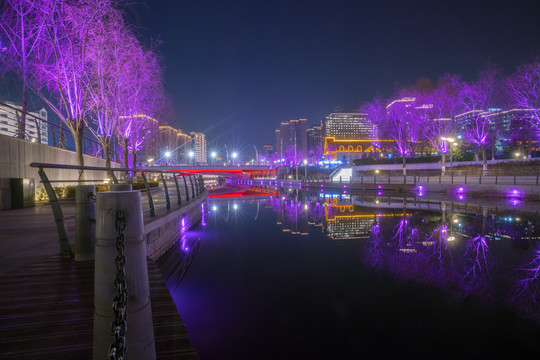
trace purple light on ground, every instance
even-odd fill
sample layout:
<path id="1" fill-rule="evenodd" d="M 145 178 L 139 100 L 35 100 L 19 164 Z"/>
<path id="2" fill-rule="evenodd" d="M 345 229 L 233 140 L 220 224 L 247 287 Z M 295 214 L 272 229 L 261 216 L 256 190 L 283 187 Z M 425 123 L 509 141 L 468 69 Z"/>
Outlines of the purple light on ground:
<path id="1" fill-rule="evenodd" d="M 458 196 L 457 194 L 457 199 L 462 201 L 465 200 L 466 196 L 465 198 L 465 195 L 463 195 L 459 194 Z"/>
<path id="2" fill-rule="evenodd" d="M 347 185 L 343 185 L 344 188 L 347 188 Z"/>
<path id="3" fill-rule="evenodd" d="M 379 196 L 383 194 L 383 193 L 384 192 L 381 191 L 377 192 L 377 196 L 378 194 Z"/>
<path id="4" fill-rule="evenodd" d="M 417 190 L 417 194 L 420 198 L 421 197 L 425 195 L 425 188 L 423 186 L 419 185 L 416 190 Z"/>
<path id="5" fill-rule="evenodd" d="M 465 187 L 459 187 L 456 189 L 456 193 L 462 194 L 466 193 L 466 191 Z"/>
<path id="6" fill-rule="evenodd" d="M 343 194 L 347 194 L 347 191 L 345 190 L 344 189 Z"/>
<path id="7" fill-rule="evenodd" d="M 382 189 L 384 187 L 382 185 L 378 185 L 378 189 Z"/>
<path id="8" fill-rule="evenodd" d="M 520 198 L 524 196 L 523 192 L 515 188 L 506 193 L 507 197 L 516 198 Z"/>
<path id="9" fill-rule="evenodd" d="M 521 204 L 522 202 L 521 200 L 514 198 L 510 199 L 509 198 L 509 203 L 513 206 L 517 206 Z"/>

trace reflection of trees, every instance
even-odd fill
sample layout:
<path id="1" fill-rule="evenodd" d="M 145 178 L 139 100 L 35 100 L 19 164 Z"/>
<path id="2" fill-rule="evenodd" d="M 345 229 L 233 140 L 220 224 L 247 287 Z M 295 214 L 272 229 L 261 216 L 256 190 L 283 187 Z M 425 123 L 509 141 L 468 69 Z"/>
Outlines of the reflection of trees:
<path id="1" fill-rule="evenodd" d="M 516 282 L 512 299 L 513 303 L 524 310 L 528 313 L 536 313 L 535 315 L 539 317 L 538 309 L 539 305 L 540 295 L 540 250 L 537 250 L 532 260 L 524 266 L 520 267 L 518 270 L 518 279 Z"/>

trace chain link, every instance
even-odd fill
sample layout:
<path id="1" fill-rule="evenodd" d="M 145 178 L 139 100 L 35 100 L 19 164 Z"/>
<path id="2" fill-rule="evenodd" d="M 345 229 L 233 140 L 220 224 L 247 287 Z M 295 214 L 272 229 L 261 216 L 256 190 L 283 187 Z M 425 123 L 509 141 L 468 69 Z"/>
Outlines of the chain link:
<path id="1" fill-rule="evenodd" d="M 124 267 L 126 262 L 125 254 L 124 231 L 126 229 L 127 223 L 124 213 L 121 211 L 117 211 L 115 221 L 115 228 L 117 232 L 116 244 L 117 254 L 115 261 L 116 267 L 116 276 L 114 282 L 116 290 L 116 294 L 113 300 L 112 307 L 115 317 L 111 322 L 110 327 L 111 334 L 114 336 L 114 340 L 109 349 L 108 360 L 123 360 L 127 349 L 126 335 L 127 331 L 127 317 L 126 306 L 128 298 L 127 286 Z"/>

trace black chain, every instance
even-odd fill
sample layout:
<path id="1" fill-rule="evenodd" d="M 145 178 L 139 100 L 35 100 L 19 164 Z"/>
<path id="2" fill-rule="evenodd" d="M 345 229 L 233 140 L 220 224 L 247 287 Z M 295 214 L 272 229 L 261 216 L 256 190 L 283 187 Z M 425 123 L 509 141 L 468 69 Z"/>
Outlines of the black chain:
<path id="1" fill-rule="evenodd" d="M 126 306 L 128 298 L 127 287 L 124 267 L 126 262 L 125 253 L 124 233 L 127 223 L 126 219 L 122 211 L 117 211 L 116 215 L 115 226 L 117 233 L 116 243 L 117 255 L 115 260 L 116 268 L 116 276 L 114 282 L 116 289 L 116 294 L 113 300 L 112 308 L 115 314 L 115 318 L 111 321 L 110 328 L 111 333 L 114 337 L 114 341 L 110 346 L 108 360 L 123 360 L 127 349 L 126 335 L 127 331 L 127 319 Z"/>

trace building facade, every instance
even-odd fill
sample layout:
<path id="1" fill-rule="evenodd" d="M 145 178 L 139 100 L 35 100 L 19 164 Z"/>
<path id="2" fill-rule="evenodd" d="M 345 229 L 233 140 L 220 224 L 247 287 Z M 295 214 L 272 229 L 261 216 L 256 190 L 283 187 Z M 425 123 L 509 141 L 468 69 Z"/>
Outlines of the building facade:
<path id="1" fill-rule="evenodd" d="M 179 128 L 177 131 L 177 142 L 176 151 L 178 162 L 181 163 L 188 164 L 190 161 L 189 154 L 192 149 L 192 140 L 191 136 L 182 132 Z"/>
<path id="2" fill-rule="evenodd" d="M 196 163 L 203 164 L 207 164 L 207 156 L 206 141 L 205 134 L 197 132 L 192 132 L 190 133 L 192 140 L 192 146 L 194 153 L 194 160 Z"/>
<path id="3" fill-rule="evenodd" d="M 276 137 L 276 152 L 279 158 L 282 158 L 291 163 L 298 163 L 308 156 L 307 131 L 307 119 L 300 118 L 281 123 L 279 129 L 275 131 Z"/>
<path id="4" fill-rule="evenodd" d="M 160 154 L 159 158 L 163 159 L 163 161 L 170 163 L 178 163 L 178 155 L 176 151 L 177 143 L 177 130 L 167 125 L 160 125 L 159 128 L 159 140 Z M 169 153 L 170 155 L 167 160 L 166 154 Z"/>
<path id="5" fill-rule="evenodd" d="M 47 111 L 43 108 L 36 112 L 28 112 L 26 116 L 26 126 L 25 131 L 27 140 L 44 144 L 49 144 L 48 130 L 47 125 Z M 1 134 L 13 137 L 17 137 L 19 133 L 20 115 L 21 115 L 22 107 L 10 102 L 6 102 L 6 105 L 0 104 L 0 134 Z"/>
<path id="6" fill-rule="evenodd" d="M 340 140 L 352 139 L 357 140 L 362 140 L 373 139 L 376 134 L 376 129 L 372 122 L 368 119 L 366 114 L 356 112 L 350 113 L 333 113 L 325 117 L 322 124 L 322 134 L 323 138 L 330 137 Z"/>

